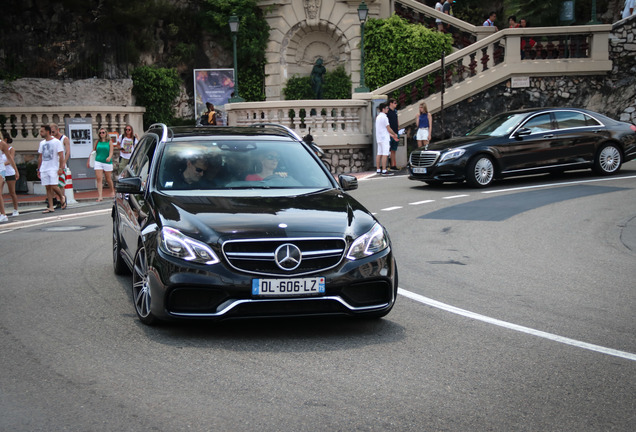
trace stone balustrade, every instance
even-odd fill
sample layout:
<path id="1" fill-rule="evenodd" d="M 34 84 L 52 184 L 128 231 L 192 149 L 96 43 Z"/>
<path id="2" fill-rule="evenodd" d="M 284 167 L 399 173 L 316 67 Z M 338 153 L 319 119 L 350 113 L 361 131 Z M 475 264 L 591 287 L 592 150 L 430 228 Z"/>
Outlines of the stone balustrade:
<path id="1" fill-rule="evenodd" d="M 323 148 L 368 145 L 371 141 L 372 128 L 369 121 L 372 117 L 368 101 L 364 100 L 304 100 L 302 101 L 277 101 L 234 103 L 226 105 L 228 124 L 232 126 L 244 126 L 256 123 L 276 123 L 284 125 L 295 131 L 301 137 L 311 132 L 314 139 Z"/>
<path id="2" fill-rule="evenodd" d="M 63 130 L 66 118 L 90 118 L 93 122 L 93 136 L 97 137 L 97 130 L 102 127 L 106 128 L 109 132 L 114 131 L 122 133 L 126 124 L 130 124 L 140 137 L 143 132 L 143 115 L 145 111 L 145 107 L 126 106 L 62 106 L 50 107 L 46 106 L 34 107 L 15 106 L 17 107 L 0 107 L 0 129 L 11 133 L 13 140 L 13 145 L 18 154 L 30 154 L 37 152 L 41 139 L 39 133 L 42 124 L 57 123 Z"/>
<path id="3" fill-rule="evenodd" d="M 399 102 L 401 127 L 413 123 L 418 112 L 419 102 L 426 102 L 430 112 L 434 113 L 442 109 L 442 104 L 449 105 L 469 97 L 512 77 L 583 75 L 606 74 L 612 70 L 612 62 L 609 57 L 609 46 L 608 42 L 611 25 L 589 25 L 584 26 L 514 29 L 504 29 L 444 58 L 444 70 L 442 70 L 442 59 L 372 92 L 375 97 L 387 96 L 396 98 Z"/>
<path id="4" fill-rule="evenodd" d="M 395 0 L 395 12 L 399 15 L 411 22 L 416 22 L 431 28 L 435 28 L 435 19 L 440 19 L 445 23 L 450 25 L 455 43 L 463 47 L 467 46 L 475 41 L 480 40 L 494 33 L 496 28 L 492 27 L 476 26 L 452 16 L 445 14 L 415 0 Z"/>

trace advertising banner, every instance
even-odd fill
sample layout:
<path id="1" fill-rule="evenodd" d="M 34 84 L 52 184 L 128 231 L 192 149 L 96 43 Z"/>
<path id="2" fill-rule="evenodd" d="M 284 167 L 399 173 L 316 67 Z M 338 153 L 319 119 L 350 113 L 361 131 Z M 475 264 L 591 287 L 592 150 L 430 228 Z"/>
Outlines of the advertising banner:
<path id="1" fill-rule="evenodd" d="M 234 91 L 234 69 L 194 69 L 194 76 L 195 115 L 197 119 L 206 111 L 206 102 L 212 103 L 216 108 L 220 108 L 226 104 Z"/>

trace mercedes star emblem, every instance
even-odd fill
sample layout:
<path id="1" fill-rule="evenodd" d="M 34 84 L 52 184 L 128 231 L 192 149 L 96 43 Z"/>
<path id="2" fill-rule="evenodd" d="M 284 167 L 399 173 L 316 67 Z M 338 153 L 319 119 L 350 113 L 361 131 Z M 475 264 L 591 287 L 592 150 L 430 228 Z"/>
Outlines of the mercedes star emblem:
<path id="1" fill-rule="evenodd" d="M 302 254 L 299 248 L 293 244 L 287 243 L 278 247 L 275 252 L 275 260 L 278 267 L 284 270 L 290 271 L 295 269 L 301 264 Z"/>

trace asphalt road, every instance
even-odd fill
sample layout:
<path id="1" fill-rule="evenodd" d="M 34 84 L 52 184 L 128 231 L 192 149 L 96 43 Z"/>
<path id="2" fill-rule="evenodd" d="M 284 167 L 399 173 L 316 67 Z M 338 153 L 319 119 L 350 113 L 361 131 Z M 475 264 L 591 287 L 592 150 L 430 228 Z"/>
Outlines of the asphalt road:
<path id="1" fill-rule="evenodd" d="M 588 172 L 501 181 L 485 191 L 452 184 L 434 188 L 399 177 L 363 180 L 354 193 L 390 230 L 400 272 L 400 296 L 394 310 L 383 320 L 313 319 L 236 321 L 218 324 L 186 323 L 149 328 L 137 322 L 130 297 L 131 277 L 113 275 L 111 260 L 111 227 L 107 204 L 82 208 L 49 219 L 35 213 L 20 223 L 0 226 L 0 431 L 178 431 L 252 430 L 275 431 L 511 431 L 636 431 L 636 162 L 630 162 L 617 177 L 599 179 Z"/>

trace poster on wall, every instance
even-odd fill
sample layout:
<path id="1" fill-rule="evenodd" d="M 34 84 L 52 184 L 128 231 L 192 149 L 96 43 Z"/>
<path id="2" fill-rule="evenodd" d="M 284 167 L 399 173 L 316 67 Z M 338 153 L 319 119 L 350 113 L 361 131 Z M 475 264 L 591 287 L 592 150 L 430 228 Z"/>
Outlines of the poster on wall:
<path id="1" fill-rule="evenodd" d="M 220 108 L 227 103 L 234 90 L 234 69 L 194 69 L 194 76 L 195 115 L 196 120 L 206 111 L 206 102 L 212 103 L 216 108 Z"/>
<path id="2" fill-rule="evenodd" d="M 66 135 L 69 137 L 71 154 L 70 159 L 88 158 L 93 148 L 92 119 L 88 118 L 67 118 L 65 122 Z"/>

